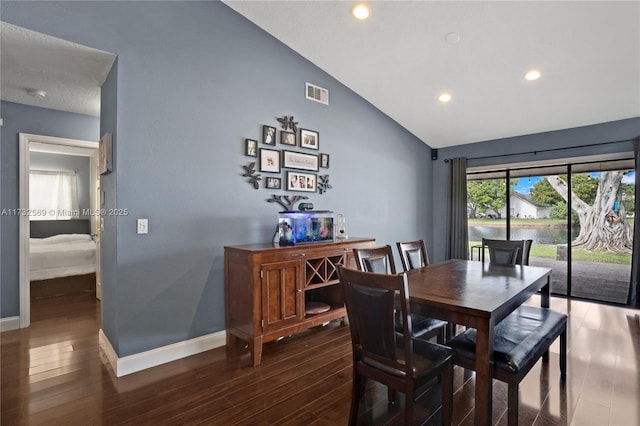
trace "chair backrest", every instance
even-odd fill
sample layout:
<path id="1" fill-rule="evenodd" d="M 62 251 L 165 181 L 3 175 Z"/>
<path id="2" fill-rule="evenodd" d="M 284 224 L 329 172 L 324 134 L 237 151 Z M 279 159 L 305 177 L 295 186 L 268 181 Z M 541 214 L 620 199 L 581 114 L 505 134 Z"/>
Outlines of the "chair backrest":
<path id="1" fill-rule="evenodd" d="M 508 240 L 486 239 L 482 238 L 482 245 L 489 248 L 490 259 L 489 262 L 493 264 L 513 264 L 528 265 L 529 261 L 530 249 L 532 244 L 532 240 Z M 484 263 L 484 249 L 482 252 L 482 259 Z"/>
<path id="2" fill-rule="evenodd" d="M 357 268 L 360 271 L 370 272 L 382 274 L 396 274 L 396 269 L 391 246 L 387 245 L 386 246 L 382 246 L 358 249 L 354 247 L 353 251 L 356 262 Z"/>
<path id="3" fill-rule="evenodd" d="M 338 273 L 345 299 L 345 303 L 350 324 L 353 349 L 354 362 L 358 362 L 364 359 L 367 364 L 371 365 L 380 364 L 385 372 L 411 378 L 412 367 L 412 334 L 411 321 L 407 320 L 409 313 L 408 283 L 405 274 L 394 275 L 365 272 L 346 268 L 342 265 L 338 265 Z M 395 307 L 399 300 L 404 333 L 400 334 L 396 331 L 394 316 Z M 404 350 L 398 350 L 399 343 Z"/>
<path id="4" fill-rule="evenodd" d="M 429 264 L 428 256 L 425 245 L 424 240 L 416 240 L 418 241 L 404 242 L 397 242 L 397 246 L 404 270 L 407 271 L 411 269 L 415 269 L 420 268 Z"/>

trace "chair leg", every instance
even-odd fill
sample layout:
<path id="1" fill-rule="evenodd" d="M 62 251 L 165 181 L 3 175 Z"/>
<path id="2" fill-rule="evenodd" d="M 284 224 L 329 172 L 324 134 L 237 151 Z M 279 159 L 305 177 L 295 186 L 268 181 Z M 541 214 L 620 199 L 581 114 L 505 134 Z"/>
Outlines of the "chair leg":
<path id="1" fill-rule="evenodd" d="M 359 403 L 361 396 L 364 392 L 364 388 L 365 382 L 362 377 L 358 374 L 354 372 L 353 376 L 351 405 L 350 409 L 349 424 L 350 426 L 354 426 L 357 424 Z M 356 368 L 354 365 L 354 369 Z"/>
<path id="2" fill-rule="evenodd" d="M 441 374 L 442 386 L 442 406 L 441 410 L 442 424 L 445 426 L 450 426 L 452 422 L 453 410 L 453 362 L 449 362 L 447 366 L 444 367 Z"/>
<path id="3" fill-rule="evenodd" d="M 508 383 L 508 413 L 507 411 L 508 418 L 508 426 L 517 426 L 518 424 L 519 395 L 519 387 L 518 383 Z"/>
<path id="4" fill-rule="evenodd" d="M 405 425 L 412 425 L 413 423 L 413 412 L 414 396 L 413 389 L 409 389 L 405 395 Z"/>
<path id="5" fill-rule="evenodd" d="M 449 340 L 455 336 L 456 332 L 456 324 L 454 323 L 448 323 L 446 327 L 445 334 L 445 342 Z"/>
<path id="6" fill-rule="evenodd" d="M 560 361 L 561 383 L 566 383 L 567 357 L 567 333 L 566 329 L 561 333 L 560 338 Z"/>
<path id="7" fill-rule="evenodd" d="M 443 345 L 446 343 L 447 339 L 447 330 L 448 326 L 444 326 L 443 328 L 442 326 L 437 335 L 437 343 Z"/>
<path id="8" fill-rule="evenodd" d="M 396 397 L 396 393 L 395 389 L 391 388 L 392 387 L 387 387 L 388 393 L 388 403 L 391 404 L 395 404 Z"/>

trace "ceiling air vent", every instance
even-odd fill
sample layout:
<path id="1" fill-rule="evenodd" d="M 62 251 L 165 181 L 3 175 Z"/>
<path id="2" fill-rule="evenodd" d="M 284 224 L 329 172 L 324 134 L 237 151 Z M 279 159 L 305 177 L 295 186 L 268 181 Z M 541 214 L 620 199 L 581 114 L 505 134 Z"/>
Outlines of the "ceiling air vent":
<path id="1" fill-rule="evenodd" d="M 306 99 L 318 102 L 323 104 L 328 105 L 329 101 L 329 93 L 328 89 L 323 88 L 310 83 L 305 83 L 306 95 Z"/>

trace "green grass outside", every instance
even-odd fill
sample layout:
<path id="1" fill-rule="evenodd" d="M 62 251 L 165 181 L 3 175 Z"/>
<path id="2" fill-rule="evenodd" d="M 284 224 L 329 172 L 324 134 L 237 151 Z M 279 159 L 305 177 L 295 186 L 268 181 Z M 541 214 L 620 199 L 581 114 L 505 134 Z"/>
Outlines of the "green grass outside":
<path id="1" fill-rule="evenodd" d="M 511 218 L 511 227 L 566 227 L 566 220 L 562 219 L 525 219 Z M 506 219 L 470 218 L 468 221 L 469 226 L 487 226 L 506 227 Z M 634 226 L 634 218 L 626 218 L 630 226 Z"/>
<path id="2" fill-rule="evenodd" d="M 631 264 L 631 254 L 596 251 L 578 250 L 573 248 L 572 255 L 572 260 L 579 261 L 585 261 L 620 264 Z M 559 228 L 566 227 L 566 220 L 550 219 L 525 219 L 511 218 L 511 227 L 548 227 Z M 530 256 L 534 257 L 556 259 L 556 244 L 541 244 L 533 243 Z M 472 218 L 468 219 L 469 226 L 493 226 L 506 228 L 506 219 Z M 634 218 L 626 218 L 632 228 L 634 224 Z M 478 241 L 471 241 L 468 246 L 478 245 L 482 243 Z"/>
<path id="3" fill-rule="evenodd" d="M 572 252 L 572 261 L 585 261 L 620 264 L 631 264 L 631 254 L 581 250 L 573 249 Z M 532 257 L 556 259 L 556 244 L 540 244 L 534 243 L 531 248 L 530 258 Z M 481 241 L 470 241 L 469 244 L 470 250 L 472 245 L 480 245 Z"/>

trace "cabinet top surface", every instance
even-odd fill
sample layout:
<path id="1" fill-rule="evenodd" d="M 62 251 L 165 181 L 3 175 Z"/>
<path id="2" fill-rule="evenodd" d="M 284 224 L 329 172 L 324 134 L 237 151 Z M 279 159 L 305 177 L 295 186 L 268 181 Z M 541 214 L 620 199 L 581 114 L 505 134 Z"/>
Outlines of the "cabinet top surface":
<path id="1" fill-rule="evenodd" d="M 287 245 L 281 246 L 277 243 L 262 243 L 241 245 L 225 246 L 225 250 L 230 249 L 250 251 L 279 250 L 296 249 L 301 249 L 328 248 L 354 244 L 354 243 L 371 242 L 375 242 L 375 238 L 366 238 L 350 237 L 344 240 L 338 240 L 326 242 L 300 244 L 294 245 Z"/>

